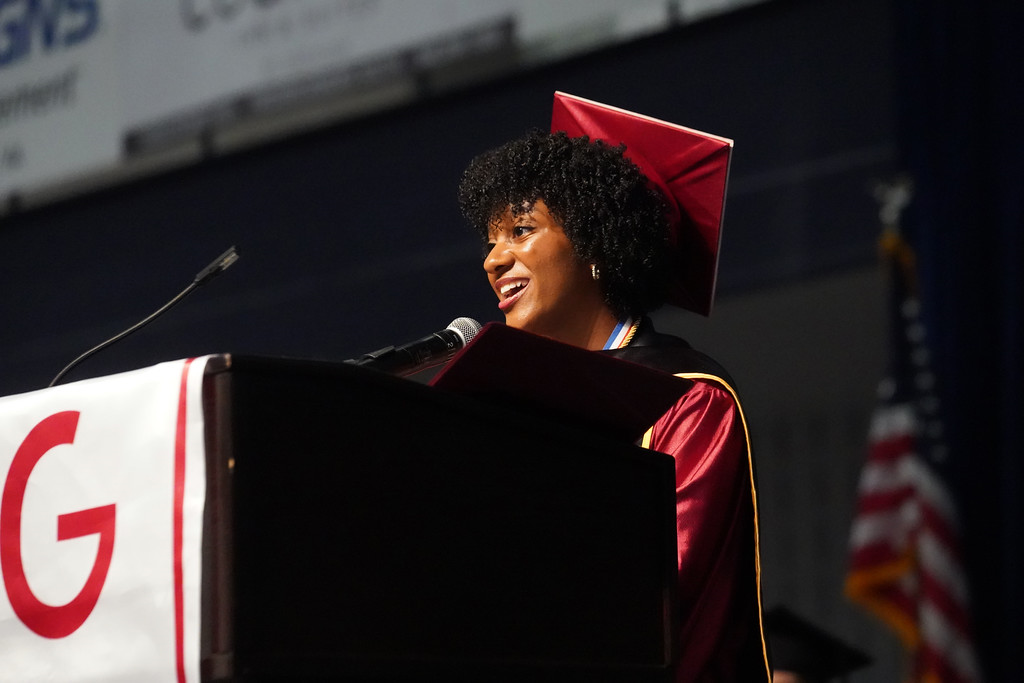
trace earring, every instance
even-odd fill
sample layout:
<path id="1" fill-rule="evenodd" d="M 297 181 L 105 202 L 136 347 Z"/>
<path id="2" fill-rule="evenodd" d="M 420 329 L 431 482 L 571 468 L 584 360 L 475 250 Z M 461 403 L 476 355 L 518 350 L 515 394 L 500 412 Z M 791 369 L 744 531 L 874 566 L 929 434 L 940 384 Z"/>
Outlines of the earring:
<path id="1" fill-rule="evenodd" d="M 596 264 L 591 264 L 591 268 L 592 278 L 596 281 L 600 279 L 600 272 Z"/>

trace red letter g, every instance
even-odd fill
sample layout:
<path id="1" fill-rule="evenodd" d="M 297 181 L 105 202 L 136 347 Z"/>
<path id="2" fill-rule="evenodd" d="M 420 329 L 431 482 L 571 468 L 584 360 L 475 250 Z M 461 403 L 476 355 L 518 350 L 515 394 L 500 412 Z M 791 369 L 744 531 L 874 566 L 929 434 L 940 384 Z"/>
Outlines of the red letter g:
<path id="1" fill-rule="evenodd" d="M 29 476 L 42 456 L 54 446 L 73 443 L 79 416 L 78 411 L 66 411 L 49 416 L 36 425 L 21 444 L 11 464 L 0 501 L 0 570 L 3 574 L 7 594 L 16 615 L 30 629 L 41 636 L 49 638 L 61 638 L 71 634 L 81 626 L 95 607 L 107 575 L 112 556 L 115 526 L 115 504 L 65 514 L 58 516 L 57 540 L 63 540 L 99 533 L 99 547 L 96 559 L 89 576 L 79 594 L 65 605 L 53 606 L 43 603 L 33 594 L 25 576 L 21 551 L 21 513 Z"/>

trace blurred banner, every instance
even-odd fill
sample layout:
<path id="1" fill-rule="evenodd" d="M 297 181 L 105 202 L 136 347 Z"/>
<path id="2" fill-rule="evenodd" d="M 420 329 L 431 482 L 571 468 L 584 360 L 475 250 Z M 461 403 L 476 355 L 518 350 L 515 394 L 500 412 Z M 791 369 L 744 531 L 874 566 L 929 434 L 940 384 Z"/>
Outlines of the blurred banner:
<path id="1" fill-rule="evenodd" d="M 115 161 L 119 156 L 122 127 L 119 116 L 115 65 L 115 34 L 111 24 L 113 4 L 109 2 L 23 2 L 0 2 L 0 198 L 12 190 L 46 181 L 52 181 L 94 167 Z"/>
<path id="2" fill-rule="evenodd" d="M 428 58 L 423 49 L 438 39 L 457 45 L 464 32 L 483 31 L 511 17 L 518 0 L 431 0 L 423 3 L 396 0 L 166 0 L 159 2 L 122 2 L 119 14 L 119 64 L 123 65 L 124 127 L 130 130 L 144 129 L 189 113 L 203 112 L 231 116 L 233 108 L 247 105 L 242 99 L 275 87 L 313 77 L 324 80 L 319 87 L 341 87 L 360 77 L 377 81 L 398 77 L 418 65 L 409 60 Z M 463 40 L 462 51 L 473 49 Z"/>
<path id="3" fill-rule="evenodd" d="M 576 0 L 551 3 L 541 0 L 120 0 L 3 0 L 0 4 L 0 201 L 71 176 L 156 154 L 187 141 L 201 148 L 188 161 L 210 151 L 257 143 L 267 137 L 397 105 L 443 89 L 492 78 L 519 67 L 557 59 L 764 0 Z M 219 133 L 253 119 L 263 127 L 226 143 Z"/>

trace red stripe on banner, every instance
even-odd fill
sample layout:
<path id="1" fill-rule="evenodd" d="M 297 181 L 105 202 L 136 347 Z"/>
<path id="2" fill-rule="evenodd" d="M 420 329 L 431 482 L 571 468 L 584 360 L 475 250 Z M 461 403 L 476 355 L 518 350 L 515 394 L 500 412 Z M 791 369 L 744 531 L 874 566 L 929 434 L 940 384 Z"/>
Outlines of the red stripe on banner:
<path id="1" fill-rule="evenodd" d="M 177 680 L 181 683 L 186 681 L 184 646 L 183 544 L 183 526 L 185 485 L 187 402 L 188 375 L 190 366 L 194 359 L 190 358 L 185 361 L 181 379 L 178 406 L 175 443 L 173 535 L 173 562 L 175 617 L 175 631 Z"/>

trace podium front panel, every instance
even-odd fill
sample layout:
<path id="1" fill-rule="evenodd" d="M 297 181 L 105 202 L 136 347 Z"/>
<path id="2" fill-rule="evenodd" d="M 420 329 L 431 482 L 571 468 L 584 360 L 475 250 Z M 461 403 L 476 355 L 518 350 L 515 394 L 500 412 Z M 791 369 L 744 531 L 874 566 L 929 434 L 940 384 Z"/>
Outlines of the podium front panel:
<path id="1" fill-rule="evenodd" d="M 235 357 L 227 368 L 208 375 L 206 396 L 211 488 L 204 588 L 204 663 L 207 680 L 468 681 L 669 681 L 674 644 L 675 524 L 673 458 L 562 426 L 550 416 L 533 414 L 515 405 L 474 401 L 409 381 L 346 365 Z"/>

